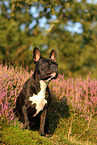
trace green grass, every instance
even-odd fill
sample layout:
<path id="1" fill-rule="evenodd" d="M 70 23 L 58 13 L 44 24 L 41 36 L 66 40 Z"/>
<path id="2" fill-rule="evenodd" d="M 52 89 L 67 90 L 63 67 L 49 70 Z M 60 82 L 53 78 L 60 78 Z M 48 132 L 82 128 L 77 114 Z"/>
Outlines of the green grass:
<path id="1" fill-rule="evenodd" d="M 48 145 L 54 145 L 52 144 L 59 145 L 96 145 L 96 139 L 97 131 L 96 129 L 94 133 L 93 130 L 92 125 L 94 126 L 95 123 L 96 126 L 96 122 L 95 121 L 93 122 L 94 124 L 91 124 L 90 129 L 85 133 L 81 134 L 77 136 L 74 134 L 74 130 L 79 127 L 78 126 L 73 128 L 74 127 L 70 124 L 69 128 L 66 127 L 67 123 L 65 124 L 63 119 L 60 118 L 60 120 L 57 126 L 57 127 L 53 133 L 51 137 L 47 138 L 46 137 L 42 137 L 40 136 L 38 131 L 31 131 L 24 129 L 20 129 L 20 127 L 19 125 L 5 126 L 1 129 L 1 144 L 12 145 L 27 145 L 31 144 Z M 82 131 L 78 130 L 77 131 L 76 133 L 80 133 Z M 74 126 L 78 123 L 77 121 Z M 84 126 L 83 128 L 85 129 Z"/>
<path id="2" fill-rule="evenodd" d="M 21 129 L 21 125 L 20 122 L 15 119 L 11 126 L 5 123 L 1 123 L 1 145 L 35 145 L 33 144 L 42 145 L 40 144 L 45 145 L 96 145 L 97 143 L 97 116 L 94 118 L 91 117 L 91 115 L 87 121 L 72 112 L 68 115 L 68 108 L 64 115 L 63 116 L 65 107 L 62 112 L 61 107 L 61 105 L 59 108 L 59 104 L 56 104 L 57 110 L 56 108 L 56 112 L 53 105 L 53 108 L 51 103 L 51 108 L 52 108 L 49 114 L 50 118 L 50 125 L 51 137 L 42 137 L 40 136 L 38 131 L 34 130 Z"/>
<path id="3" fill-rule="evenodd" d="M 22 144 L 20 145 L 27 144 L 45 144 L 49 145 L 51 143 L 47 140 L 45 139 L 47 138 L 43 138 L 38 135 L 39 134 L 34 131 L 22 130 L 17 127 L 15 127 L 11 126 L 11 127 L 4 128 L 2 132 L 2 142 L 6 143 L 5 144 L 11 145 Z"/>
<path id="4" fill-rule="evenodd" d="M 25 129 L 20 129 L 19 126 L 11 126 L 9 127 L 7 126 L 3 128 L 1 132 L 2 138 L 2 144 L 13 145 L 22 144 L 20 145 L 26 144 L 24 145 L 33 144 L 33 145 L 36 144 L 49 145 L 58 144 L 64 142 L 67 144 L 71 144 L 70 145 L 72 144 L 64 137 L 59 136 L 61 137 L 59 138 L 57 134 L 55 134 L 51 137 L 47 138 L 45 137 L 41 137 L 38 132 L 39 131 L 29 131 Z"/>

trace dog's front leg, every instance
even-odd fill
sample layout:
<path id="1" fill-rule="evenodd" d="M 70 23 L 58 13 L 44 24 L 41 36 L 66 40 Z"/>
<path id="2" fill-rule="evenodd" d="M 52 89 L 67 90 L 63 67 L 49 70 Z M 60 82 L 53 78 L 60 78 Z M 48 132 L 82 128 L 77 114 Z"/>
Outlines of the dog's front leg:
<path id="1" fill-rule="evenodd" d="M 24 105 L 22 108 L 23 113 L 24 117 L 24 128 L 30 129 L 28 116 L 27 107 Z"/>
<path id="2" fill-rule="evenodd" d="M 41 113 L 40 120 L 40 127 L 39 131 L 40 135 L 44 136 L 45 134 L 45 130 L 44 132 L 46 118 L 47 113 L 47 109 L 43 110 L 43 112 Z"/>

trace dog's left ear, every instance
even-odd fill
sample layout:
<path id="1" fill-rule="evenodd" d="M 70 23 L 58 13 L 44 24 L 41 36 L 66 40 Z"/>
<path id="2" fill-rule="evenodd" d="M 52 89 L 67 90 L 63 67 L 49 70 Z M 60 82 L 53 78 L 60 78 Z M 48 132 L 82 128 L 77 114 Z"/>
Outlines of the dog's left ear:
<path id="1" fill-rule="evenodd" d="M 39 60 L 42 56 L 39 49 L 36 47 L 35 47 L 33 51 L 33 59 L 35 64 L 37 61 L 39 61 Z"/>
<path id="2" fill-rule="evenodd" d="M 50 53 L 50 54 L 49 58 L 54 59 L 52 60 L 56 61 L 56 56 L 57 58 L 56 51 L 53 49 Z"/>

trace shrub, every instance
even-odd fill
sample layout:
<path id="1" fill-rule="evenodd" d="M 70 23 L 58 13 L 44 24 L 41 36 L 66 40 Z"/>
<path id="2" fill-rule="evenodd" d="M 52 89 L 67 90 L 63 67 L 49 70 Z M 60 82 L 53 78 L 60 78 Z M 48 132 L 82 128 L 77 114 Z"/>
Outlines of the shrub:
<path id="1" fill-rule="evenodd" d="M 54 80 L 53 81 L 51 85 L 52 86 L 51 89 L 53 93 L 54 91 L 54 94 L 57 98 L 58 100 L 63 99 L 63 103 L 67 99 L 67 102 L 70 107 L 70 112 L 72 112 L 76 114 L 76 113 L 79 114 L 80 118 L 81 117 L 83 116 L 86 120 L 88 118 L 90 114 L 95 114 L 93 113 L 97 112 L 97 80 L 95 79 L 92 80 L 90 77 L 90 73 L 86 78 L 87 79 L 77 78 L 72 78 L 65 80 L 64 77 L 65 76 L 59 75 L 58 79 Z M 64 99 L 65 97 L 66 99 Z"/>
<path id="2" fill-rule="evenodd" d="M 12 67 L 12 66 L 8 68 L 9 67 L 0 65 L 0 99 L 1 109 L 0 116 L 2 121 L 5 122 L 11 122 L 9 121 L 13 120 L 14 116 L 13 109 L 15 106 L 16 99 L 23 86 L 24 82 L 32 75 L 32 71 L 30 74 L 25 70 L 21 68 L 20 69 Z"/>
<path id="3" fill-rule="evenodd" d="M 52 96 L 54 99 L 54 95 L 57 101 L 63 103 L 63 105 L 65 105 L 67 100 L 67 102 L 70 107 L 70 111 L 73 112 L 81 117 L 83 116 L 86 120 L 90 114 L 90 113 L 94 114 L 97 110 L 97 80 L 93 79 L 90 78 L 90 74 L 89 74 L 86 79 L 79 78 L 73 79 L 75 78 L 72 78 L 65 80 L 63 75 L 59 75 L 57 79 L 52 81 L 50 84 L 50 89 L 53 95 Z M 21 68 L 18 69 L 18 68 L 3 66 L 1 63 L 0 68 L 0 99 L 1 109 L 0 116 L 2 121 L 5 122 L 10 122 L 10 120 L 13 120 L 14 116 L 13 109 L 15 106 L 16 99 L 22 88 L 26 80 L 31 76 L 33 72 L 32 71 L 29 73 L 25 70 Z"/>

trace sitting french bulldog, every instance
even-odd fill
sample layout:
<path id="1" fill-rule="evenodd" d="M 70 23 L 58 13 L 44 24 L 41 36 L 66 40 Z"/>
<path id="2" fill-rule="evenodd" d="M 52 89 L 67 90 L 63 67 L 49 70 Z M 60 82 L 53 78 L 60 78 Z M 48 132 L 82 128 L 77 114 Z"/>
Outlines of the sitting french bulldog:
<path id="1" fill-rule="evenodd" d="M 26 81 L 17 99 L 16 104 L 15 113 L 24 124 L 24 127 L 28 129 L 29 129 L 40 126 L 39 127 L 39 131 L 40 135 L 45 136 L 47 136 L 49 133 L 49 123 L 47 115 L 49 105 L 50 105 L 51 98 L 49 89 L 48 85 L 49 83 L 52 79 L 56 79 L 58 75 L 58 65 L 56 62 L 56 54 L 55 50 L 52 50 L 49 58 L 43 58 L 38 48 L 36 46 L 33 51 L 33 59 L 36 67 L 34 72 L 32 76 Z"/>

